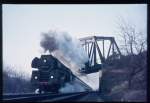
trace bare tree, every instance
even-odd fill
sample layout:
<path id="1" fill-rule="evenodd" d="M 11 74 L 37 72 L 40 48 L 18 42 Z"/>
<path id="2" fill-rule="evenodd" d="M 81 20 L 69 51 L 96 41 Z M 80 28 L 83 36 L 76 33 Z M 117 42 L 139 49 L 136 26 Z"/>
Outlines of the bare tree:
<path id="1" fill-rule="evenodd" d="M 4 95 L 6 93 L 22 93 L 33 92 L 32 88 L 31 87 L 31 82 L 28 80 L 26 80 L 23 74 L 24 73 L 22 73 L 18 75 L 18 73 L 14 71 L 13 72 L 13 68 L 15 68 L 15 67 L 4 65 L 3 70 L 3 91 Z"/>
<path id="2" fill-rule="evenodd" d="M 124 21 L 126 20 L 122 18 L 118 19 L 121 21 L 118 23 L 117 23 L 119 28 L 120 34 L 121 38 L 122 37 L 124 44 L 124 49 L 126 50 L 126 54 L 128 55 L 131 54 L 131 55 L 135 54 L 139 54 L 144 51 L 145 51 L 147 46 L 146 41 L 146 36 L 142 32 L 137 30 L 135 25 L 132 24 L 126 21 Z"/>
<path id="3" fill-rule="evenodd" d="M 140 56 L 141 53 L 145 51 L 146 51 L 147 44 L 146 43 L 146 37 L 143 32 L 137 30 L 135 25 L 132 24 L 126 21 L 124 20 L 126 19 L 120 18 L 120 23 L 119 21 L 118 25 L 120 32 L 120 36 L 122 37 L 124 45 L 124 50 L 125 50 L 128 57 L 129 57 L 127 61 L 123 61 L 127 64 L 128 64 L 128 69 L 130 70 L 129 75 L 128 84 L 129 82 L 129 89 L 131 86 L 131 82 L 133 78 L 136 74 L 140 72 L 144 69 L 143 66 L 145 64 L 141 64 L 143 61 L 146 62 L 146 58 L 142 55 Z"/>

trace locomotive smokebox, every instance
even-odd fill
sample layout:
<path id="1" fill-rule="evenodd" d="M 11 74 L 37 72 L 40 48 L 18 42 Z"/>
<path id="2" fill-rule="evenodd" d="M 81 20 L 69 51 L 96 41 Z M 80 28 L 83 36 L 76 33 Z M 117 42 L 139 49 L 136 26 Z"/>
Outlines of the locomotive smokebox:
<path id="1" fill-rule="evenodd" d="M 32 61 L 31 66 L 32 68 L 36 68 L 40 69 L 45 68 L 54 68 L 54 66 L 55 66 L 57 62 L 56 58 L 55 58 L 51 55 L 41 55 L 41 58 L 39 58 L 35 57 Z"/>

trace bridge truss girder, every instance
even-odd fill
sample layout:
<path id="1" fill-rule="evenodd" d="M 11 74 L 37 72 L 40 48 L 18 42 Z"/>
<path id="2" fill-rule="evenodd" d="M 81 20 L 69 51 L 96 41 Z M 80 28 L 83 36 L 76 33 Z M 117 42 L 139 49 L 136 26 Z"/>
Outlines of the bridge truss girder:
<path id="1" fill-rule="evenodd" d="M 110 57 L 115 58 L 115 56 L 119 56 L 120 58 L 121 54 L 121 53 L 117 44 L 114 38 L 115 37 L 111 37 L 95 36 L 91 36 L 89 37 L 85 37 L 80 39 L 81 43 L 84 48 L 84 49 L 86 52 L 89 58 L 89 65 L 91 66 L 92 64 L 96 65 L 97 63 L 97 59 L 96 61 L 97 56 L 99 56 L 100 59 L 102 64 L 105 63 L 106 59 L 108 59 Z M 110 41 L 110 44 L 108 50 L 107 56 L 105 58 L 105 50 L 104 52 L 105 46 L 105 42 L 106 40 Z M 101 50 L 99 46 L 98 41 L 102 41 L 102 45 L 103 49 Z M 110 55 L 110 51 L 112 51 L 112 55 Z M 115 51 L 116 48 L 116 53 Z M 91 43 L 91 47 L 90 45 Z M 98 55 L 96 54 L 98 53 Z M 96 52 L 97 50 L 97 53 Z"/>

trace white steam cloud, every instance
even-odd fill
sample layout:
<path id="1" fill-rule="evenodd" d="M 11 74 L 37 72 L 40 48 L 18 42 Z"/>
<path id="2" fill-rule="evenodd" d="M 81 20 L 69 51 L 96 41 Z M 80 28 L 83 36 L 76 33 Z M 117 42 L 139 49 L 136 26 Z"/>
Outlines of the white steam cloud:
<path id="1" fill-rule="evenodd" d="M 85 88 L 81 86 L 81 85 L 74 82 L 72 83 L 66 83 L 64 87 L 60 88 L 59 92 L 62 93 L 68 93 L 77 92 L 81 92 L 86 91 Z"/>
<path id="2" fill-rule="evenodd" d="M 88 57 L 87 55 L 80 44 L 79 40 L 76 39 L 71 37 L 68 33 L 65 32 L 53 31 L 52 30 L 47 33 L 43 33 L 43 37 L 40 43 L 41 47 L 44 48 L 45 52 L 48 51 L 51 53 L 53 53 L 55 51 L 60 51 L 62 52 L 64 57 L 67 58 L 68 61 L 75 63 L 75 65 L 77 65 L 81 68 L 85 67 L 84 66 L 84 63 L 88 61 Z"/>

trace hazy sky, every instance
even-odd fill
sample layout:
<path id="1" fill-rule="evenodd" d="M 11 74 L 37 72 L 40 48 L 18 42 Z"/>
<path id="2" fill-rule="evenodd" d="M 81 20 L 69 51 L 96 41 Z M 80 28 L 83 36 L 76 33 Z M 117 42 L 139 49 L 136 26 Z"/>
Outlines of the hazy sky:
<path id="1" fill-rule="evenodd" d="M 98 4 L 80 5 L 82 4 L 74 5 L 73 4 L 67 5 L 26 5 L 4 4 L 2 9 L 3 25 L 3 59 L 4 63 L 9 64 L 7 65 L 15 66 L 18 70 L 31 75 L 31 63 L 32 59 L 36 56 L 40 57 L 42 49 L 40 45 L 41 32 L 47 32 L 52 29 L 55 29 L 65 31 L 72 35 L 74 37 L 78 38 L 83 37 L 88 35 L 92 35 L 113 36 L 118 37 L 117 33 L 118 35 L 116 23 L 118 22 L 118 17 L 122 17 L 126 19 L 133 24 L 140 30 L 146 33 L 147 11 L 147 4 L 137 4 L 115 5 L 111 4 L 107 5 L 102 4 Z"/>

